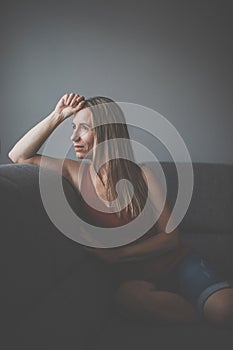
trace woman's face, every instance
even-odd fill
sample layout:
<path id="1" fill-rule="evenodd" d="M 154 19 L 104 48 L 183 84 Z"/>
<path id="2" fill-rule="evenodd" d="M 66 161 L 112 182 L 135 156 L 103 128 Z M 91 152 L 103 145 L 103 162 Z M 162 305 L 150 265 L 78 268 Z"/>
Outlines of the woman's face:
<path id="1" fill-rule="evenodd" d="M 91 116 L 92 114 L 90 109 L 88 108 L 84 108 L 77 112 L 73 119 L 72 125 L 73 127 L 73 133 L 70 139 L 73 143 L 76 155 L 76 157 L 81 159 L 86 158 L 92 159 L 92 152 L 87 156 L 88 152 L 92 150 L 93 149 L 94 141 L 94 132 L 92 128 L 92 120 Z"/>

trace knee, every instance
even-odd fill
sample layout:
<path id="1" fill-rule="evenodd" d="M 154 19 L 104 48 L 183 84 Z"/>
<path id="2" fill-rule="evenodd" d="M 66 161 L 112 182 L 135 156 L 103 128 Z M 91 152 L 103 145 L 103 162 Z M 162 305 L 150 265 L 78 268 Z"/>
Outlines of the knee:
<path id="1" fill-rule="evenodd" d="M 233 328 L 233 289 L 228 289 L 219 291 L 219 293 L 217 292 L 208 298 L 204 306 L 204 314 L 206 319 L 210 322 L 216 325 Z"/>

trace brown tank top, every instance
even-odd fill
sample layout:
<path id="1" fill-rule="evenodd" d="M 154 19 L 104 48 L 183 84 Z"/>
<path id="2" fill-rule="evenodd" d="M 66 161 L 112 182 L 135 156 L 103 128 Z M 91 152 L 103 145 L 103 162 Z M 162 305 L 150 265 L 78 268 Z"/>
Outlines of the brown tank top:
<path id="1" fill-rule="evenodd" d="M 180 240 L 179 247 L 173 251 L 165 253 L 163 255 L 139 261 L 122 262 L 113 264 L 110 265 L 117 278 L 121 280 L 136 279 L 160 278 L 166 273 L 170 271 L 182 259 L 192 250 L 192 246 Z M 115 213 L 111 212 L 111 208 L 107 208 L 103 202 L 99 198 L 94 187 L 89 170 L 89 165 L 85 167 L 84 175 L 82 178 L 81 187 L 82 193 L 85 193 L 85 198 L 87 198 L 89 203 L 98 204 L 98 208 L 103 208 L 107 213 L 95 209 L 87 204 L 85 200 L 82 200 L 81 213 L 84 220 L 93 225 L 101 227 L 118 227 L 126 224 L 132 220 L 127 214 L 125 209 L 122 210 L 122 218 L 119 218 Z M 132 244 L 136 244 L 140 241 L 148 238 L 158 233 L 155 225 L 145 234 Z"/>

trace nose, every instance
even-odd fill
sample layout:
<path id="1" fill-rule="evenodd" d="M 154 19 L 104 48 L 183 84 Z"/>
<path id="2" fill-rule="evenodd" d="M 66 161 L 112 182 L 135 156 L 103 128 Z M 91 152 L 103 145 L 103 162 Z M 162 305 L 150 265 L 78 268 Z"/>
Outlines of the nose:
<path id="1" fill-rule="evenodd" d="M 79 140 L 80 140 L 80 132 L 77 132 L 75 129 L 70 138 L 70 140 L 73 142 Z"/>
<path id="2" fill-rule="evenodd" d="M 72 142 L 80 140 L 80 136 L 76 135 L 78 136 L 76 136 L 72 134 L 72 137 L 71 135 L 70 139 Z"/>

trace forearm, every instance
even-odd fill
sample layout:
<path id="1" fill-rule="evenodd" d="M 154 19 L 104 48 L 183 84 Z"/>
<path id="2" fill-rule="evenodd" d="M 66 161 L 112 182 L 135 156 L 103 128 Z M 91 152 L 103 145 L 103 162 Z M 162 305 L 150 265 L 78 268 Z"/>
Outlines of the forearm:
<path id="1" fill-rule="evenodd" d="M 177 248 L 179 243 L 179 237 L 177 232 L 168 234 L 164 232 L 160 232 L 154 236 L 139 242 L 132 245 L 128 245 L 118 248 L 119 257 L 119 261 L 125 261 L 144 260 L 151 257 L 161 256 L 162 255 Z"/>
<path id="2" fill-rule="evenodd" d="M 17 142 L 8 155 L 11 160 L 15 163 L 22 161 L 20 160 L 25 160 L 34 156 L 46 140 L 54 130 L 64 119 L 57 113 L 53 111 L 51 114 L 46 117 L 40 122 L 31 129 Z"/>

